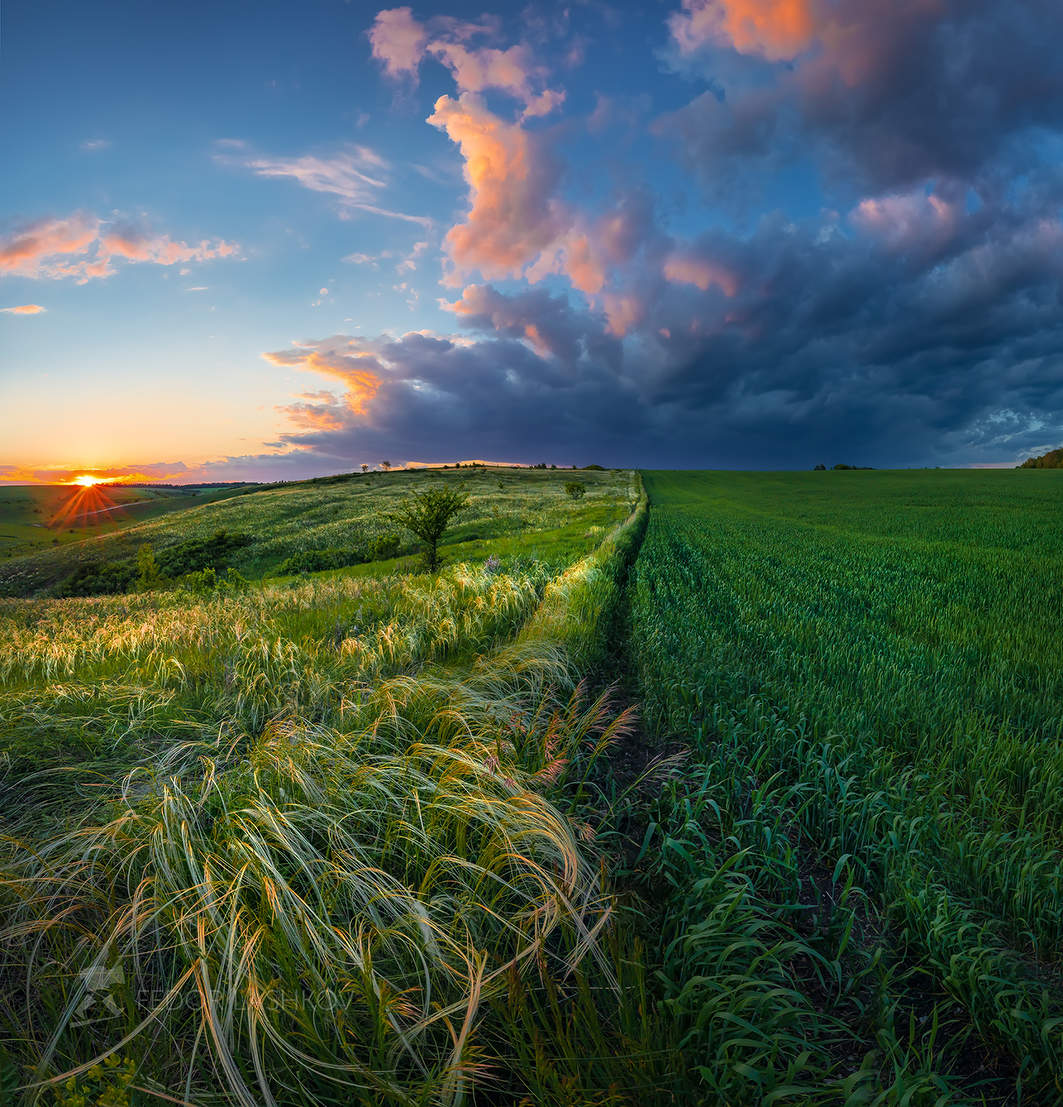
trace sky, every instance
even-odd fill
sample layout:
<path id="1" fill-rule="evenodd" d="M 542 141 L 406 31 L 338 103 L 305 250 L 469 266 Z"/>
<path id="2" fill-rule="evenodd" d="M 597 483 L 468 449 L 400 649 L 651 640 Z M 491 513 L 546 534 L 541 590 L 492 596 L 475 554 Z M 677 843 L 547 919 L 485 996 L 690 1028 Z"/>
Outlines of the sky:
<path id="1" fill-rule="evenodd" d="M 770 469 L 844 463 L 882 467 L 1009 465 L 1063 443 L 1063 28 L 1055 0 L 685 0 L 381 7 L 341 0 L 195 2 L 6 0 L 0 21 L 0 482 L 62 480 L 87 471 L 164 481 L 297 479 L 390 460 L 394 465 L 468 459 L 582 465 Z"/>

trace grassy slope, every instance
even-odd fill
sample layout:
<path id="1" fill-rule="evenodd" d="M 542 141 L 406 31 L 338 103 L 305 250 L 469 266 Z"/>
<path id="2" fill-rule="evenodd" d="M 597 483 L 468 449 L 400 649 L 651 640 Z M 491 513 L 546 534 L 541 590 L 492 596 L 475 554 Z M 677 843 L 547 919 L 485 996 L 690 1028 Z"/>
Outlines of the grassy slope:
<path id="1" fill-rule="evenodd" d="M 79 566 L 131 557 L 142 543 L 150 543 L 158 550 L 188 539 L 208 537 L 219 530 L 249 534 L 254 541 L 236 554 L 232 564 L 245 575 L 259 578 L 298 550 L 349 546 L 395 529 L 382 515 L 410 492 L 446 483 L 462 485 L 471 495 L 470 509 L 445 539 L 449 546 L 465 544 L 455 555 L 472 558 L 523 552 L 542 557 L 572 557 L 586 549 L 586 530 L 610 527 L 621 517 L 631 499 L 630 474 L 612 472 L 581 472 L 492 469 L 465 470 L 400 472 L 296 483 L 226 496 L 208 504 L 161 517 L 112 534 L 0 563 L 0 595 L 28 595 L 43 592 L 72 574 Z M 575 507 L 564 492 L 564 483 L 575 478 L 587 486 L 587 496 Z"/>
<path id="2" fill-rule="evenodd" d="M 662 980 L 686 1050 L 699 1060 L 690 1094 L 738 1103 L 772 1102 L 1018 1102 L 1061 1102 L 1063 1062 L 1063 752 L 1063 645 L 1057 627 L 1063 604 L 1063 483 L 1050 473 L 829 472 L 800 474 L 656 473 L 647 476 L 652 522 L 631 579 L 632 662 L 653 730 L 687 747 L 688 772 L 652 812 L 642 879 L 653 889 L 672 888 L 663 917 Z"/>

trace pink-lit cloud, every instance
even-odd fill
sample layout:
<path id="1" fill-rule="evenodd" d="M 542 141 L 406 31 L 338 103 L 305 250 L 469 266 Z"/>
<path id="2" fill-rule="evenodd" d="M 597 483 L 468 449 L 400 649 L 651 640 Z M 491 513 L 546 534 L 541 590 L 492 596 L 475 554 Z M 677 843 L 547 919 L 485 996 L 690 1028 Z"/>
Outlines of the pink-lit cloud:
<path id="1" fill-rule="evenodd" d="M 565 98 L 564 91 L 544 88 L 548 72 L 545 67 L 536 63 L 529 48 L 522 43 L 503 50 L 490 47 L 472 48 L 457 42 L 438 41 L 429 45 L 427 50 L 450 69 L 459 92 L 481 93 L 492 89 L 505 92 L 524 105 L 523 119 L 547 115 L 561 106 Z"/>
<path id="2" fill-rule="evenodd" d="M 24 304 L 0 309 L 0 312 L 9 314 L 20 315 L 34 315 L 43 313 L 47 310 L 42 306 L 35 304 Z"/>
<path id="3" fill-rule="evenodd" d="M 679 251 L 671 254 L 664 260 L 663 273 L 667 280 L 678 283 L 683 283 L 695 286 L 705 292 L 712 286 L 717 286 L 727 297 L 734 297 L 738 289 L 737 277 L 725 267 L 711 260 L 692 253 Z"/>
<path id="4" fill-rule="evenodd" d="M 92 215 L 78 213 L 66 218 L 40 220 L 24 226 L 0 239 L 0 274 L 41 279 L 74 278 L 81 285 L 92 279 L 109 277 L 116 272 L 112 262 L 117 259 L 129 262 L 144 262 L 166 266 L 235 256 L 240 249 L 233 243 L 222 240 L 203 240 L 197 244 L 190 244 L 135 228 L 111 228 L 110 224 Z"/>
<path id="5" fill-rule="evenodd" d="M 20 276 L 39 276 L 44 260 L 85 254 L 97 240 L 101 223 L 96 217 L 78 213 L 64 219 L 47 219 L 28 224 L 0 239 L 0 272 Z"/>
<path id="6" fill-rule="evenodd" d="M 633 293 L 619 293 L 607 292 L 603 297 L 605 312 L 608 322 L 607 333 L 621 338 L 643 323 L 646 315 L 647 303 L 643 298 Z"/>
<path id="7" fill-rule="evenodd" d="M 638 278 L 638 258 L 659 269 L 659 255 L 667 240 L 656 227 L 650 198 L 637 191 L 621 196 L 603 214 L 591 219 L 560 197 L 561 166 L 552 149 L 549 135 L 498 117 L 475 92 L 457 98 L 441 97 L 429 122 L 444 130 L 462 151 L 470 205 L 466 218 L 448 230 L 443 244 L 452 266 L 446 282 L 455 286 L 476 272 L 487 279 L 522 278 L 534 284 L 552 274 L 564 277 L 610 320 L 610 334 L 624 335 L 643 319 L 642 293 L 626 285 Z M 542 344 L 537 332 L 525 332 L 524 337 Z"/>
<path id="8" fill-rule="evenodd" d="M 388 76 L 395 79 L 404 78 L 416 79 L 418 69 L 425 52 L 428 36 L 425 27 L 413 17 L 411 7 L 400 7 L 379 11 L 368 34 L 370 40 L 372 56 L 382 63 Z"/>
<path id="9" fill-rule="evenodd" d="M 672 14 L 668 21 L 673 38 L 681 53 L 687 55 L 697 52 L 708 44 L 728 46 L 742 54 L 756 54 L 771 60 L 789 60 L 810 46 L 817 29 L 813 0 L 682 0 L 682 9 Z"/>
<path id="10" fill-rule="evenodd" d="M 561 106 L 565 98 L 564 91 L 546 88 L 549 70 L 534 58 L 531 48 L 523 42 L 505 48 L 471 45 L 471 40 L 482 35 L 497 36 L 499 23 L 486 17 L 477 24 L 436 16 L 425 23 L 418 22 L 409 6 L 379 11 L 368 33 L 373 57 L 383 64 L 385 73 L 391 78 L 416 81 L 422 60 L 427 56 L 433 57 L 450 71 L 459 92 L 481 93 L 491 90 L 503 92 L 523 104 L 522 118 L 546 116 Z"/>
<path id="11" fill-rule="evenodd" d="M 167 266 L 179 263 L 200 262 L 217 258 L 233 257 L 239 250 L 235 244 L 222 241 L 212 242 L 205 240 L 195 245 L 173 241 L 166 235 L 156 236 L 148 235 L 133 229 L 127 229 L 107 233 L 101 236 L 99 242 L 100 250 L 109 256 L 135 262 L 147 262 Z"/>
<path id="12" fill-rule="evenodd" d="M 579 229 L 568 233 L 558 246 L 552 265 L 553 272 L 566 274 L 574 287 L 591 297 L 600 293 L 607 280 L 606 259 L 596 238 L 585 230 Z"/>
<path id="13" fill-rule="evenodd" d="M 935 194 L 921 190 L 863 199 L 851 213 L 850 220 L 857 229 L 881 242 L 889 249 L 902 251 L 914 248 L 922 251 L 945 244 L 955 235 L 960 216 L 957 205 Z"/>
<path id="14" fill-rule="evenodd" d="M 352 412 L 363 413 L 326 390 L 303 393 L 296 402 L 278 408 L 288 418 L 296 429 L 301 432 L 325 432 L 338 431 L 346 425 Z"/>
<path id="15" fill-rule="evenodd" d="M 710 45 L 729 48 L 741 54 L 759 56 L 771 61 L 790 61 L 816 47 L 820 54 L 818 63 L 841 75 L 850 86 L 865 80 L 890 53 L 897 34 L 914 21 L 939 14 L 946 0 L 682 0 L 682 7 L 668 18 L 669 29 L 681 55 L 691 55 Z"/>
<path id="16" fill-rule="evenodd" d="M 1063 80 L 1052 65 L 1044 35 L 1037 31 L 1048 19 L 1052 0 L 1031 0 L 1016 20 L 991 0 L 687 0 L 669 20 L 676 54 L 691 75 L 701 70 L 695 54 L 706 46 L 780 63 L 769 71 L 720 55 L 709 60 L 717 85 L 657 122 L 658 131 L 680 137 L 682 151 L 714 191 L 724 192 L 735 176 L 723 166 L 766 157 L 776 166 L 786 159 L 812 158 L 833 175 L 856 169 L 864 191 L 906 189 L 939 175 L 969 179 L 977 168 L 1010 148 L 1018 133 L 1059 124 Z M 1036 95 L 1031 92 L 1030 73 L 1040 75 Z"/>
<path id="17" fill-rule="evenodd" d="M 339 336 L 335 339 L 311 344 L 296 344 L 292 349 L 262 354 L 267 361 L 278 366 L 293 367 L 342 381 L 347 390 L 346 402 L 350 410 L 357 415 L 365 415 L 381 384 L 381 375 L 384 371 L 378 358 L 360 339 Z"/>

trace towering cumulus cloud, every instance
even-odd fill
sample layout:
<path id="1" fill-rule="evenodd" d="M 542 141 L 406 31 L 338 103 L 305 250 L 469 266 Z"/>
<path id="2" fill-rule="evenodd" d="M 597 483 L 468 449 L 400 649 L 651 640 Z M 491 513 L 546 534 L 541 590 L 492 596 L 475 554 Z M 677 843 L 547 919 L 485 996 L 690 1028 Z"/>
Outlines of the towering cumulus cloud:
<path id="1" fill-rule="evenodd" d="M 446 132 L 460 148 L 464 159 L 464 173 L 469 186 L 471 207 L 465 221 L 452 227 L 445 238 L 452 258 L 462 271 L 478 271 L 486 277 L 518 276 L 565 231 L 572 218 L 554 195 L 561 169 L 543 142 L 517 124 L 506 123 L 488 110 L 479 96 L 466 92 L 456 99 L 440 96 L 428 121 Z"/>

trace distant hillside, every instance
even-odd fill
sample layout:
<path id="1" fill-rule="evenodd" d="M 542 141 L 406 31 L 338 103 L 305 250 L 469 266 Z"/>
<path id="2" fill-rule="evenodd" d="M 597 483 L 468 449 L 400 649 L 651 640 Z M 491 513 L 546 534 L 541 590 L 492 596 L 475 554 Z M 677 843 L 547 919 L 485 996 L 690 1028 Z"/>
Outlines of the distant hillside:
<path id="1" fill-rule="evenodd" d="M 1063 468 L 1063 447 L 1049 451 L 1038 457 L 1030 457 L 1017 468 L 1032 469 L 1058 469 Z"/>
<path id="2" fill-rule="evenodd" d="M 628 513 L 632 476 L 626 471 L 581 472 L 579 481 L 586 489 L 577 506 L 564 487 L 572 478 L 571 470 L 461 468 L 443 471 L 436 469 L 343 475 L 275 485 L 239 487 L 212 493 L 212 502 L 170 513 L 114 532 L 0 560 L 0 596 L 85 595 L 126 591 L 135 572 L 139 547 L 149 544 L 166 576 L 205 569 L 234 570 L 254 580 L 276 572 L 313 571 L 370 561 L 384 561 L 416 552 L 417 542 L 386 517 L 412 493 L 448 483 L 469 492 L 470 506 L 447 535 L 447 548 L 461 546 L 461 556 L 484 558 L 506 552 L 517 537 L 525 544 L 538 532 L 544 539 L 537 556 L 546 556 L 547 536 L 566 526 L 579 536 L 581 549 L 593 537 L 588 528 L 613 526 Z"/>

